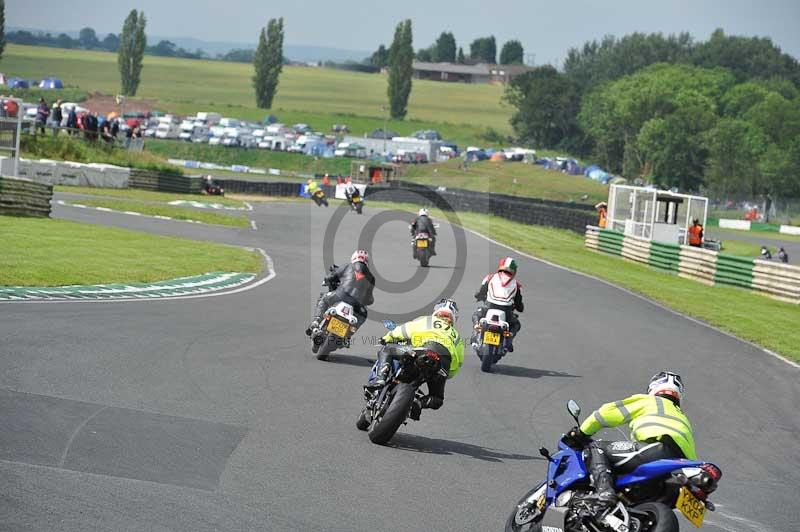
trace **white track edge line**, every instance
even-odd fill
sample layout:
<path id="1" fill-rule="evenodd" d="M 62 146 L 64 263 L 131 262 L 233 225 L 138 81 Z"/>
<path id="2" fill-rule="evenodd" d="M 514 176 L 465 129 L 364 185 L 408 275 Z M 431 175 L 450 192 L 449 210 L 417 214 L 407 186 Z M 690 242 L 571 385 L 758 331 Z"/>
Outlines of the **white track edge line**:
<path id="1" fill-rule="evenodd" d="M 526 253 L 492 239 L 476 231 L 459 224 L 457 224 L 470 233 L 490 242 L 520 254 L 531 259 L 548 265 L 552 267 L 600 282 L 608 286 L 615 288 L 664 310 L 698 324 L 753 347 L 794 367 L 800 369 L 800 364 L 793 361 L 779 354 L 753 342 L 739 337 L 729 332 L 703 321 L 671 308 L 659 302 L 626 288 L 590 274 L 572 269 Z"/>
<path id="2" fill-rule="evenodd" d="M 0 301 L 0 305 L 5 304 L 44 304 L 67 303 L 108 303 L 131 302 L 152 302 L 207 298 L 235 294 L 247 291 L 258 287 L 268 282 L 277 276 L 272 258 L 261 248 L 243 247 L 249 251 L 258 251 L 264 258 L 269 274 L 263 278 L 235 289 L 181 296 L 174 296 L 147 298 L 92 299 L 74 300 L 63 299 L 59 300 L 8 300 Z"/>
<path id="3" fill-rule="evenodd" d="M 200 221 L 188 219 L 179 219 L 158 215 L 149 215 L 131 211 L 121 211 L 100 207 L 91 207 L 80 204 L 68 203 L 63 200 L 55 200 L 58 205 L 69 207 L 74 207 L 118 214 L 122 214 L 131 215 L 154 219 L 165 220 L 187 223 L 207 225 L 217 227 L 235 228 L 236 227 L 219 224 L 211 224 Z"/>

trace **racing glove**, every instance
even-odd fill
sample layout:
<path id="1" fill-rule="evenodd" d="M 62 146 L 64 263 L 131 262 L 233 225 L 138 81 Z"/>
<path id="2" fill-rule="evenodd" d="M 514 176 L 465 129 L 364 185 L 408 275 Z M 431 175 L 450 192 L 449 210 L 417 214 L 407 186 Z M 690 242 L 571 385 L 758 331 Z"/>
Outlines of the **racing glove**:
<path id="1" fill-rule="evenodd" d="M 581 431 L 579 427 L 575 426 L 566 434 L 562 437 L 562 441 L 568 446 L 576 450 L 581 450 L 588 446 L 591 441 L 590 437 Z"/>

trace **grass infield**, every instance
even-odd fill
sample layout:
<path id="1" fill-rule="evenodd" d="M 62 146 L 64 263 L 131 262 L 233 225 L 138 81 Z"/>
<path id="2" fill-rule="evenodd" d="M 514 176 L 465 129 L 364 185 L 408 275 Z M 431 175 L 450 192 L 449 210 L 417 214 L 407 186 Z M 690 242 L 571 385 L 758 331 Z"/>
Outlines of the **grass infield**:
<path id="1" fill-rule="evenodd" d="M 106 199 L 83 199 L 69 202 L 88 206 L 105 208 L 125 212 L 134 212 L 151 216 L 163 216 L 178 220 L 190 220 L 210 224 L 237 227 L 247 227 L 249 222 L 247 217 L 237 214 L 223 214 L 222 212 L 189 207 L 171 206 L 166 204 L 148 203 L 137 201 Z"/>
<path id="2" fill-rule="evenodd" d="M 98 196 L 113 198 L 120 198 L 151 202 L 167 202 L 179 200 L 188 201 L 194 201 L 208 203 L 216 203 L 231 207 L 244 208 L 244 202 L 226 197 L 218 196 L 212 196 L 193 194 L 181 194 L 149 191 L 129 188 L 125 189 L 99 188 L 58 185 L 54 187 L 55 192 L 60 192 Z"/>
<path id="3" fill-rule="evenodd" d="M 0 216 L 0 232 L 3 236 L 3 251 L 0 255 L 0 286 L 34 286 L 41 287 L 83 284 L 144 283 L 197 275 L 213 271 L 259 273 L 264 261 L 259 254 L 236 247 L 179 238 L 160 236 L 126 230 L 60 220 Z"/>

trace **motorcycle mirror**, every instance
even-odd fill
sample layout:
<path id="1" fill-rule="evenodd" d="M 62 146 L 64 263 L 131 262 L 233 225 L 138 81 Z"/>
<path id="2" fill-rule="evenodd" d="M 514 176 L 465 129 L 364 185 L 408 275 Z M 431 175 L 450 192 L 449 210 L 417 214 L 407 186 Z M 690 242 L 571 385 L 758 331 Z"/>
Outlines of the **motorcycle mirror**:
<path id="1" fill-rule="evenodd" d="M 391 331 L 392 330 L 394 330 L 397 326 L 397 324 L 391 320 L 386 319 L 388 320 L 383 320 L 383 323 L 384 327 Z"/>
<path id="2" fill-rule="evenodd" d="M 580 407 L 577 402 L 573 400 L 569 400 L 567 406 L 569 412 L 575 420 L 575 421 L 579 423 L 578 419 L 581 411 Z"/>

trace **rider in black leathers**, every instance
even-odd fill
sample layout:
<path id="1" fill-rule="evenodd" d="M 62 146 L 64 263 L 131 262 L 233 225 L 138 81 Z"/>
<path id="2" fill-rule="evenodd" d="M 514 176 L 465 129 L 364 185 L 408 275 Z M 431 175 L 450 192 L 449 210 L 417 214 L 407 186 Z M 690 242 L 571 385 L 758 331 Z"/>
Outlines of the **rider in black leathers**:
<path id="1" fill-rule="evenodd" d="M 369 257 L 368 252 L 361 250 L 356 250 L 351 257 L 351 263 L 335 269 L 325 279 L 325 283 L 330 287 L 335 287 L 335 289 L 324 294 L 317 303 L 313 320 L 306 330 L 306 334 L 310 336 L 318 334 L 324 311 L 341 301 L 351 304 L 358 320 L 357 327 L 361 326 L 367 318 L 367 311 L 366 307 L 374 303 L 373 291 L 375 283 L 375 279 L 368 266 Z"/>
<path id="2" fill-rule="evenodd" d="M 428 215 L 427 209 L 423 208 L 419 210 L 418 215 L 412 223 L 411 226 L 411 232 L 412 236 L 416 236 L 419 233 L 427 233 L 430 237 L 430 246 L 431 256 L 436 255 L 435 246 L 437 233 L 433 221 Z M 412 246 L 415 259 L 416 257 L 416 246 L 414 241 L 412 241 Z"/>

